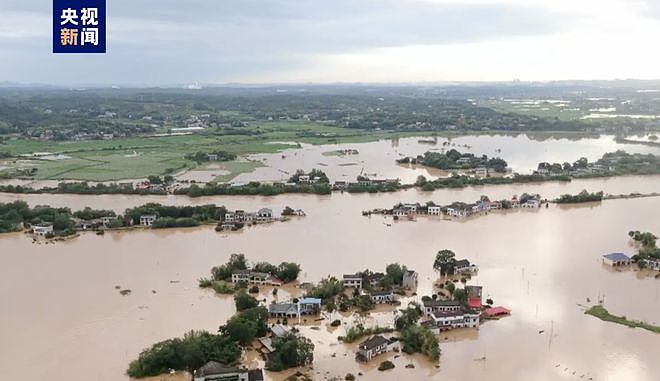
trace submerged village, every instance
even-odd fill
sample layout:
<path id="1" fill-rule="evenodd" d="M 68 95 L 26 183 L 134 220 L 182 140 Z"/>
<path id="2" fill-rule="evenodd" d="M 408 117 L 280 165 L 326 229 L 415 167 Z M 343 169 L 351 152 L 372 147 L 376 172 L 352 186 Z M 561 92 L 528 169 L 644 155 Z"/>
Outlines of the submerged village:
<path id="1" fill-rule="evenodd" d="M 297 379 L 312 379 L 316 376 L 313 365 L 314 343 L 300 331 L 311 322 L 320 323 L 331 329 L 343 328 L 346 334 L 337 336 L 337 340 L 345 345 L 356 343 L 355 361 L 365 363 L 376 362 L 381 372 L 395 367 L 389 359 L 418 352 L 436 363 L 440 355 L 438 333 L 456 329 L 478 329 L 485 320 L 498 319 L 511 313 L 509 308 L 494 304 L 492 297 L 485 297 L 484 286 L 467 284 L 479 272 L 479 266 L 466 259 L 457 259 L 454 252 L 446 249 L 438 251 L 431 265 L 438 275 L 433 295 L 417 295 L 419 272 L 397 263 L 387 265 L 384 272 L 369 270 L 326 277 L 316 284 L 296 282 L 301 269 L 298 264 L 286 262 L 276 265 L 260 261 L 250 265 L 244 254 L 232 254 L 228 262 L 211 270 L 211 277 L 199 279 L 199 287 L 211 289 L 216 293 L 233 295 L 237 313 L 219 328 L 218 334 L 192 332 L 181 339 L 168 340 L 157 344 L 141 353 L 129 366 L 128 374 L 134 377 L 155 376 L 171 369 L 190 370 L 194 381 L 206 381 L 230 379 L 257 381 L 263 379 L 263 370 L 229 365 L 239 359 L 242 349 L 264 358 L 267 370 L 276 372 L 295 367 Z M 394 314 L 393 324 L 385 326 L 362 324 L 363 318 L 355 319 L 355 316 L 368 317 L 375 308 L 380 312 L 389 311 Z M 171 354 L 185 349 L 196 347 L 197 354 L 172 359 Z M 214 361 L 202 363 L 202 359 L 219 350 L 225 363 Z M 263 289 L 268 290 L 270 298 L 256 299 Z M 349 380 L 362 376 L 349 373 L 338 378 Z M 214 342 L 221 347 L 207 347 L 203 342 Z M 340 312 L 339 318 L 331 319 L 332 312 Z M 288 295 L 283 298 L 277 297 L 281 290 Z M 411 362 L 405 367 L 415 367 Z"/>

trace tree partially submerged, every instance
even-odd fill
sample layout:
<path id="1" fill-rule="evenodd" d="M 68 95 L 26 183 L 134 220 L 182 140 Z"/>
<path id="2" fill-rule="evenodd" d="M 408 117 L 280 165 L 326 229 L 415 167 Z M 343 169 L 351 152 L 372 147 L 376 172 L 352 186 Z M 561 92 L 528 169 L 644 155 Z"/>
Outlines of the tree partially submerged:
<path id="1" fill-rule="evenodd" d="M 266 364 L 266 368 L 272 371 L 279 371 L 290 368 L 311 364 L 313 360 L 314 350 L 314 345 L 311 340 L 291 332 L 282 336 L 273 339 L 272 344 L 275 351 L 270 354 Z"/>

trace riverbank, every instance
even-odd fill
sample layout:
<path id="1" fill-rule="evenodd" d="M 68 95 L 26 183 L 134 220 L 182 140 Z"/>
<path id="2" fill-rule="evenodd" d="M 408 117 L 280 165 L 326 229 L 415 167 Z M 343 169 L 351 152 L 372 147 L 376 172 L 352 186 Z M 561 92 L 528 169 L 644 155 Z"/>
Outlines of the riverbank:
<path id="1" fill-rule="evenodd" d="M 656 333 L 660 333 L 660 326 L 653 325 L 643 321 L 633 320 L 628 320 L 626 316 L 619 316 L 611 314 L 606 308 L 601 305 L 595 305 L 586 310 L 585 313 L 586 314 L 596 317 L 604 321 L 612 322 L 629 327 L 634 328 L 641 328 Z"/>

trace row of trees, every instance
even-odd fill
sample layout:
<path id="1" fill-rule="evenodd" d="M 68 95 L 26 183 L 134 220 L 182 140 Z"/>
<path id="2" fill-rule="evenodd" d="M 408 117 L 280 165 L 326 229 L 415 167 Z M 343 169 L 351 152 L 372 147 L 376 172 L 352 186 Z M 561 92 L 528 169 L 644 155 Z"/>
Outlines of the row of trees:
<path id="1" fill-rule="evenodd" d="M 31 209 L 25 201 L 15 201 L 10 203 L 0 203 L 0 233 L 20 231 L 32 225 L 44 223 L 52 223 L 54 231 L 56 235 L 64 236 L 74 234 L 74 224 L 72 219 L 73 215 L 69 208 L 55 208 L 48 206 L 36 206 Z"/>
<path id="2" fill-rule="evenodd" d="M 191 153 L 184 155 L 184 158 L 193 161 L 197 162 L 199 164 L 211 161 L 209 155 L 214 155 L 218 158 L 213 160 L 218 161 L 231 161 L 236 159 L 236 154 L 225 151 L 220 150 L 218 151 L 206 152 L 198 151 L 191 154 Z"/>
<path id="3" fill-rule="evenodd" d="M 564 194 L 554 201 L 560 203 L 582 203 L 587 202 L 602 201 L 604 195 L 603 191 L 591 193 L 585 190 L 583 190 L 576 195 Z"/>
<path id="4" fill-rule="evenodd" d="M 209 184 L 201 186 L 194 184 L 189 187 L 179 189 L 174 193 L 187 195 L 191 197 L 196 197 L 214 195 L 258 195 L 269 196 L 288 193 L 330 194 L 332 190 L 329 184 L 321 182 L 312 184 L 298 184 L 294 185 L 276 184 L 269 184 L 254 181 L 244 185 L 237 186 L 233 186 L 229 184 Z"/>
<path id="5" fill-rule="evenodd" d="M 508 165 L 506 161 L 500 158 L 489 158 L 487 155 L 477 156 L 471 153 L 462 153 L 454 149 L 451 149 L 445 153 L 429 151 L 425 152 L 422 162 L 426 166 L 448 170 L 451 169 L 471 169 L 479 167 L 485 167 L 494 169 L 497 172 L 505 173 L 507 165 Z"/>
<path id="6" fill-rule="evenodd" d="M 196 206 L 173 206 L 163 205 L 156 203 L 149 203 L 133 208 L 126 209 L 125 216 L 132 224 L 139 224 L 141 215 L 156 215 L 161 219 L 165 219 L 161 224 L 157 226 L 158 219 L 154 225 L 157 227 L 169 227 L 168 225 L 177 225 L 177 221 L 183 219 L 182 223 L 187 227 L 186 222 L 193 223 L 189 220 L 194 220 L 197 224 L 212 221 L 221 221 L 224 217 L 227 211 L 226 207 L 211 204 Z"/>

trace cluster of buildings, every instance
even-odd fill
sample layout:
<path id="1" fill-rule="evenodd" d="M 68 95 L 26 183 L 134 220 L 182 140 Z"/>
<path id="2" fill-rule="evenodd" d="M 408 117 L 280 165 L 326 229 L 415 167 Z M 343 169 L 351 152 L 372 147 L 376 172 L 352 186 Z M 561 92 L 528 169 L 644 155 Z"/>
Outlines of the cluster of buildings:
<path id="1" fill-rule="evenodd" d="M 102 228 L 108 228 L 112 227 L 113 223 L 118 220 L 118 216 L 105 216 L 99 218 L 88 220 L 81 219 L 77 218 L 73 218 L 74 226 L 76 229 L 83 230 L 90 230 Z"/>
<path id="2" fill-rule="evenodd" d="M 609 172 L 615 169 L 613 166 L 593 163 L 588 163 L 583 167 L 572 167 L 569 169 L 563 169 L 560 164 L 556 164 L 540 163 L 538 169 L 533 172 L 533 174 L 548 176 L 559 176 L 563 175 L 574 176 L 581 176 L 595 174 L 601 174 Z"/>
<path id="3" fill-rule="evenodd" d="M 271 317 L 278 318 L 299 318 L 304 315 L 316 315 L 320 313 L 322 300 L 318 298 L 301 298 L 299 299 L 293 299 L 287 302 L 279 303 L 272 303 L 268 306 L 268 310 Z"/>
<path id="4" fill-rule="evenodd" d="M 275 324 L 270 327 L 269 331 L 269 335 L 262 337 L 258 339 L 262 347 L 262 351 L 268 354 L 275 352 L 275 349 L 272 344 L 272 340 L 278 337 L 281 337 L 293 332 L 292 328 L 287 325 L 279 324 Z"/>
<path id="5" fill-rule="evenodd" d="M 380 290 L 366 291 L 364 287 L 371 289 L 371 287 L 376 286 L 381 277 L 373 276 L 368 280 L 362 273 L 357 273 L 355 274 L 344 274 L 342 279 L 344 288 L 353 288 L 361 290 L 362 294 L 370 297 L 372 303 L 377 304 L 393 304 L 398 302 L 396 295 L 391 289 L 385 290 Z M 406 270 L 403 275 L 401 285 L 404 289 L 413 290 L 417 288 L 419 274 L 413 270 Z"/>
<path id="6" fill-rule="evenodd" d="M 459 328 L 477 328 L 483 319 L 495 317 L 508 314 L 512 311 L 504 307 L 484 307 L 482 300 L 482 294 L 483 290 L 482 286 L 471 286 L 469 285 L 464 287 L 467 294 L 467 303 L 464 304 L 457 300 L 437 298 L 439 299 L 428 298 L 423 300 L 422 310 L 424 319 L 422 324 L 437 333 L 441 331 Z"/>
<path id="7" fill-rule="evenodd" d="M 272 209 L 268 208 L 262 208 L 255 212 L 246 212 L 243 210 L 227 211 L 221 226 L 224 229 L 235 229 L 243 224 L 262 223 L 267 223 L 275 220 Z"/>
<path id="8" fill-rule="evenodd" d="M 632 258 L 623 253 L 610 253 L 602 256 L 602 261 L 606 264 L 613 267 L 622 267 L 627 266 L 633 263 Z M 645 258 L 638 261 L 643 261 L 644 266 L 652 270 L 660 271 L 660 259 L 649 258 Z"/>
<path id="9" fill-rule="evenodd" d="M 275 286 L 281 286 L 285 283 L 278 278 L 270 274 L 266 273 L 249 270 L 237 270 L 232 273 L 231 279 L 232 283 L 244 282 L 248 284 L 262 285 Z"/>
<path id="10" fill-rule="evenodd" d="M 341 190 L 345 189 L 349 187 L 364 187 L 384 185 L 392 184 L 393 185 L 400 185 L 400 179 L 372 179 L 360 177 L 356 181 L 352 182 L 344 181 L 334 181 L 332 188 L 335 190 Z"/>
<path id="11" fill-rule="evenodd" d="M 399 217 L 408 217 L 418 215 L 434 215 L 439 216 L 444 215 L 457 218 L 464 218 L 476 214 L 493 210 L 519 208 L 539 208 L 541 204 L 540 196 L 535 196 L 525 199 L 523 203 L 515 196 L 509 200 L 491 201 L 486 199 L 482 199 L 473 203 L 455 202 L 449 205 L 441 206 L 431 203 L 424 205 L 417 203 L 408 203 L 395 205 L 392 209 L 392 215 Z"/>

